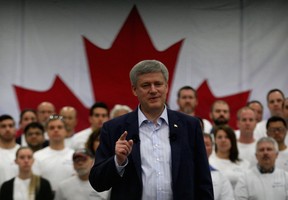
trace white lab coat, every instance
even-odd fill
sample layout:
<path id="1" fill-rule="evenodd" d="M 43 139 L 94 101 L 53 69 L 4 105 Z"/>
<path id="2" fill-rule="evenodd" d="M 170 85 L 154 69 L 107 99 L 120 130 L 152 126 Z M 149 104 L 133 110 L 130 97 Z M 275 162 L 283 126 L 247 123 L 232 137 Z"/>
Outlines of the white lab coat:
<path id="1" fill-rule="evenodd" d="M 272 173 L 261 174 L 256 166 L 252 168 L 241 177 L 239 179 L 236 185 L 235 190 L 235 199 L 238 200 L 288 200 L 288 173 L 281 169 L 275 168 L 274 172 Z"/>
<path id="2" fill-rule="evenodd" d="M 232 186 L 230 182 L 227 177 L 224 176 L 220 171 L 216 170 L 212 170 L 211 173 L 212 180 L 213 184 L 214 196 L 214 200 L 234 200 L 234 195 Z"/>

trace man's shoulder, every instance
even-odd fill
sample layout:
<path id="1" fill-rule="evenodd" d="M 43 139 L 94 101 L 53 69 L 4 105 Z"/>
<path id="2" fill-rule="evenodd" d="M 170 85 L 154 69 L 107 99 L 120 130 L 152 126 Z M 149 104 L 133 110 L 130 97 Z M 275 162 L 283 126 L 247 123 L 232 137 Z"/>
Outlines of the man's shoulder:
<path id="1" fill-rule="evenodd" d="M 275 174 L 279 174 L 281 176 L 286 176 L 284 177 L 288 178 L 288 172 L 285 170 L 281 168 L 278 168 L 276 165 L 274 172 Z"/>
<path id="2" fill-rule="evenodd" d="M 47 147 L 43 147 L 45 148 L 39 150 L 34 153 L 33 157 L 37 159 L 39 157 L 41 157 L 45 154 L 50 150 L 50 148 L 48 145 Z"/>
<path id="3" fill-rule="evenodd" d="M 283 156 L 286 155 L 284 156 L 288 156 L 288 148 L 286 148 L 286 149 L 278 152 L 278 158 L 279 156 L 279 155 L 283 155 Z M 288 158 L 288 157 L 287 157 L 287 158 Z"/>
<path id="4" fill-rule="evenodd" d="M 88 134 L 92 133 L 92 128 L 91 127 L 84 129 L 74 134 L 73 137 L 77 137 L 75 138 L 80 137 L 84 134 L 84 135 L 88 133 L 90 133 Z"/>
<path id="5" fill-rule="evenodd" d="M 62 189 L 66 190 L 67 188 L 76 187 L 77 187 L 77 186 L 79 183 L 78 179 L 79 179 L 77 175 L 73 176 L 67 178 L 63 180 L 59 183 L 59 188 Z"/>

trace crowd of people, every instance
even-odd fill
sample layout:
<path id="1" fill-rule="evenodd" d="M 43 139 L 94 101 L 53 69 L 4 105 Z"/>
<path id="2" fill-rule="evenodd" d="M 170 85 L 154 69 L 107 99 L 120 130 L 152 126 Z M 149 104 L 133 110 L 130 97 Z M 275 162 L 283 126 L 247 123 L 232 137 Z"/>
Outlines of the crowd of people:
<path id="1" fill-rule="evenodd" d="M 171 110 L 165 102 L 168 91 L 168 70 L 160 61 L 146 60 L 136 64 L 131 70 L 130 77 L 133 94 L 139 99 L 139 106 L 133 110 L 128 106 L 117 104 L 110 110 L 104 102 L 96 102 L 91 106 L 88 117 L 91 126 L 76 133 L 75 128 L 77 124 L 77 110 L 68 104 L 57 112 L 52 102 L 41 102 L 35 110 L 30 108 L 22 110 L 20 114 L 18 130 L 14 118 L 8 114 L 0 115 L 0 199 L 28 200 L 33 199 L 77 200 L 86 199 L 203 199 L 207 200 L 278 199 L 288 199 L 288 139 L 287 135 L 288 113 L 288 99 L 280 89 L 273 89 L 267 92 L 267 106 L 271 115 L 267 120 L 263 118 L 263 111 L 266 107 L 260 101 L 254 100 L 249 102 L 237 112 L 237 131 L 229 126 L 230 110 L 228 103 L 222 100 L 217 100 L 212 104 L 208 119 L 199 118 L 195 111 L 198 104 L 197 92 L 193 87 L 184 86 L 178 90 L 177 97 L 178 111 Z"/>
<path id="2" fill-rule="evenodd" d="M 288 128 L 288 99 L 280 89 L 272 89 L 267 92 L 266 101 L 270 114 L 267 120 L 263 118 L 263 114 L 264 106 L 260 101 L 254 100 L 248 102 L 246 106 L 238 110 L 237 115 L 237 125 L 238 129 L 234 130 L 229 126 L 230 115 L 230 111 L 228 103 L 222 100 L 216 100 L 211 106 L 210 117 L 211 125 L 207 119 L 199 119 L 202 125 L 204 134 L 204 141 L 210 166 L 214 192 L 214 198 L 217 200 L 234 199 L 238 200 L 251 199 L 265 200 L 266 199 L 288 199 L 288 184 L 287 180 L 288 164 L 288 137 L 286 137 Z M 189 86 L 183 86 L 178 93 L 178 99 L 179 111 L 197 117 L 195 110 L 198 103 L 197 94 L 196 90 Z"/>
<path id="3" fill-rule="evenodd" d="M 66 106 L 60 109 L 57 115 L 55 107 L 51 102 L 41 102 L 35 110 L 31 109 L 25 109 L 20 113 L 19 127 L 16 131 L 16 122 L 12 116 L 5 114 L 0 116 L 0 155 L 1 159 L 0 166 L 0 199 L 28 200 L 33 199 L 55 199 L 62 200 L 67 199 L 71 200 L 88 199 L 109 199 L 110 191 L 102 192 L 96 192 L 90 185 L 88 178 L 95 156 L 95 152 L 99 144 L 100 138 L 100 130 L 104 122 L 109 120 L 109 111 L 108 107 L 105 103 L 97 102 L 91 106 L 90 110 L 89 119 L 91 126 L 85 130 L 75 134 L 75 128 L 77 124 L 77 112 L 75 108 L 70 106 Z M 128 106 L 117 104 L 110 112 L 112 113 L 111 118 L 116 117 L 131 111 Z M 69 186 L 70 190 L 65 187 Z"/>

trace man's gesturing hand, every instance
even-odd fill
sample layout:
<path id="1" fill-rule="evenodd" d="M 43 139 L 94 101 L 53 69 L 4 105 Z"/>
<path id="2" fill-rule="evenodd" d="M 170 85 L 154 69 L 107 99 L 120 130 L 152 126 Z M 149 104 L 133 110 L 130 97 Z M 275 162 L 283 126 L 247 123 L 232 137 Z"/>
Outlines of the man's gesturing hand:
<path id="1" fill-rule="evenodd" d="M 133 145 L 133 141 L 131 138 L 128 142 L 126 139 L 127 134 L 128 134 L 126 130 L 120 137 L 116 143 L 115 150 L 115 151 L 117 162 L 120 166 L 121 165 L 126 161 L 129 154 L 131 153 Z"/>

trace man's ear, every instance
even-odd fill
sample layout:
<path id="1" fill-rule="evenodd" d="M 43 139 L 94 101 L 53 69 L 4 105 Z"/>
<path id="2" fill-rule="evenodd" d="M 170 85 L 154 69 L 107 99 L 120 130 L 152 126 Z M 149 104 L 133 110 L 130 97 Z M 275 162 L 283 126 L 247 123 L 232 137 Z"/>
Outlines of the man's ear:
<path id="1" fill-rule="evenodd" d="M 132 85 L 131 88 L 132 92 L 134 96 L 137 96 L 136 89 L 136 87 Z"/>

